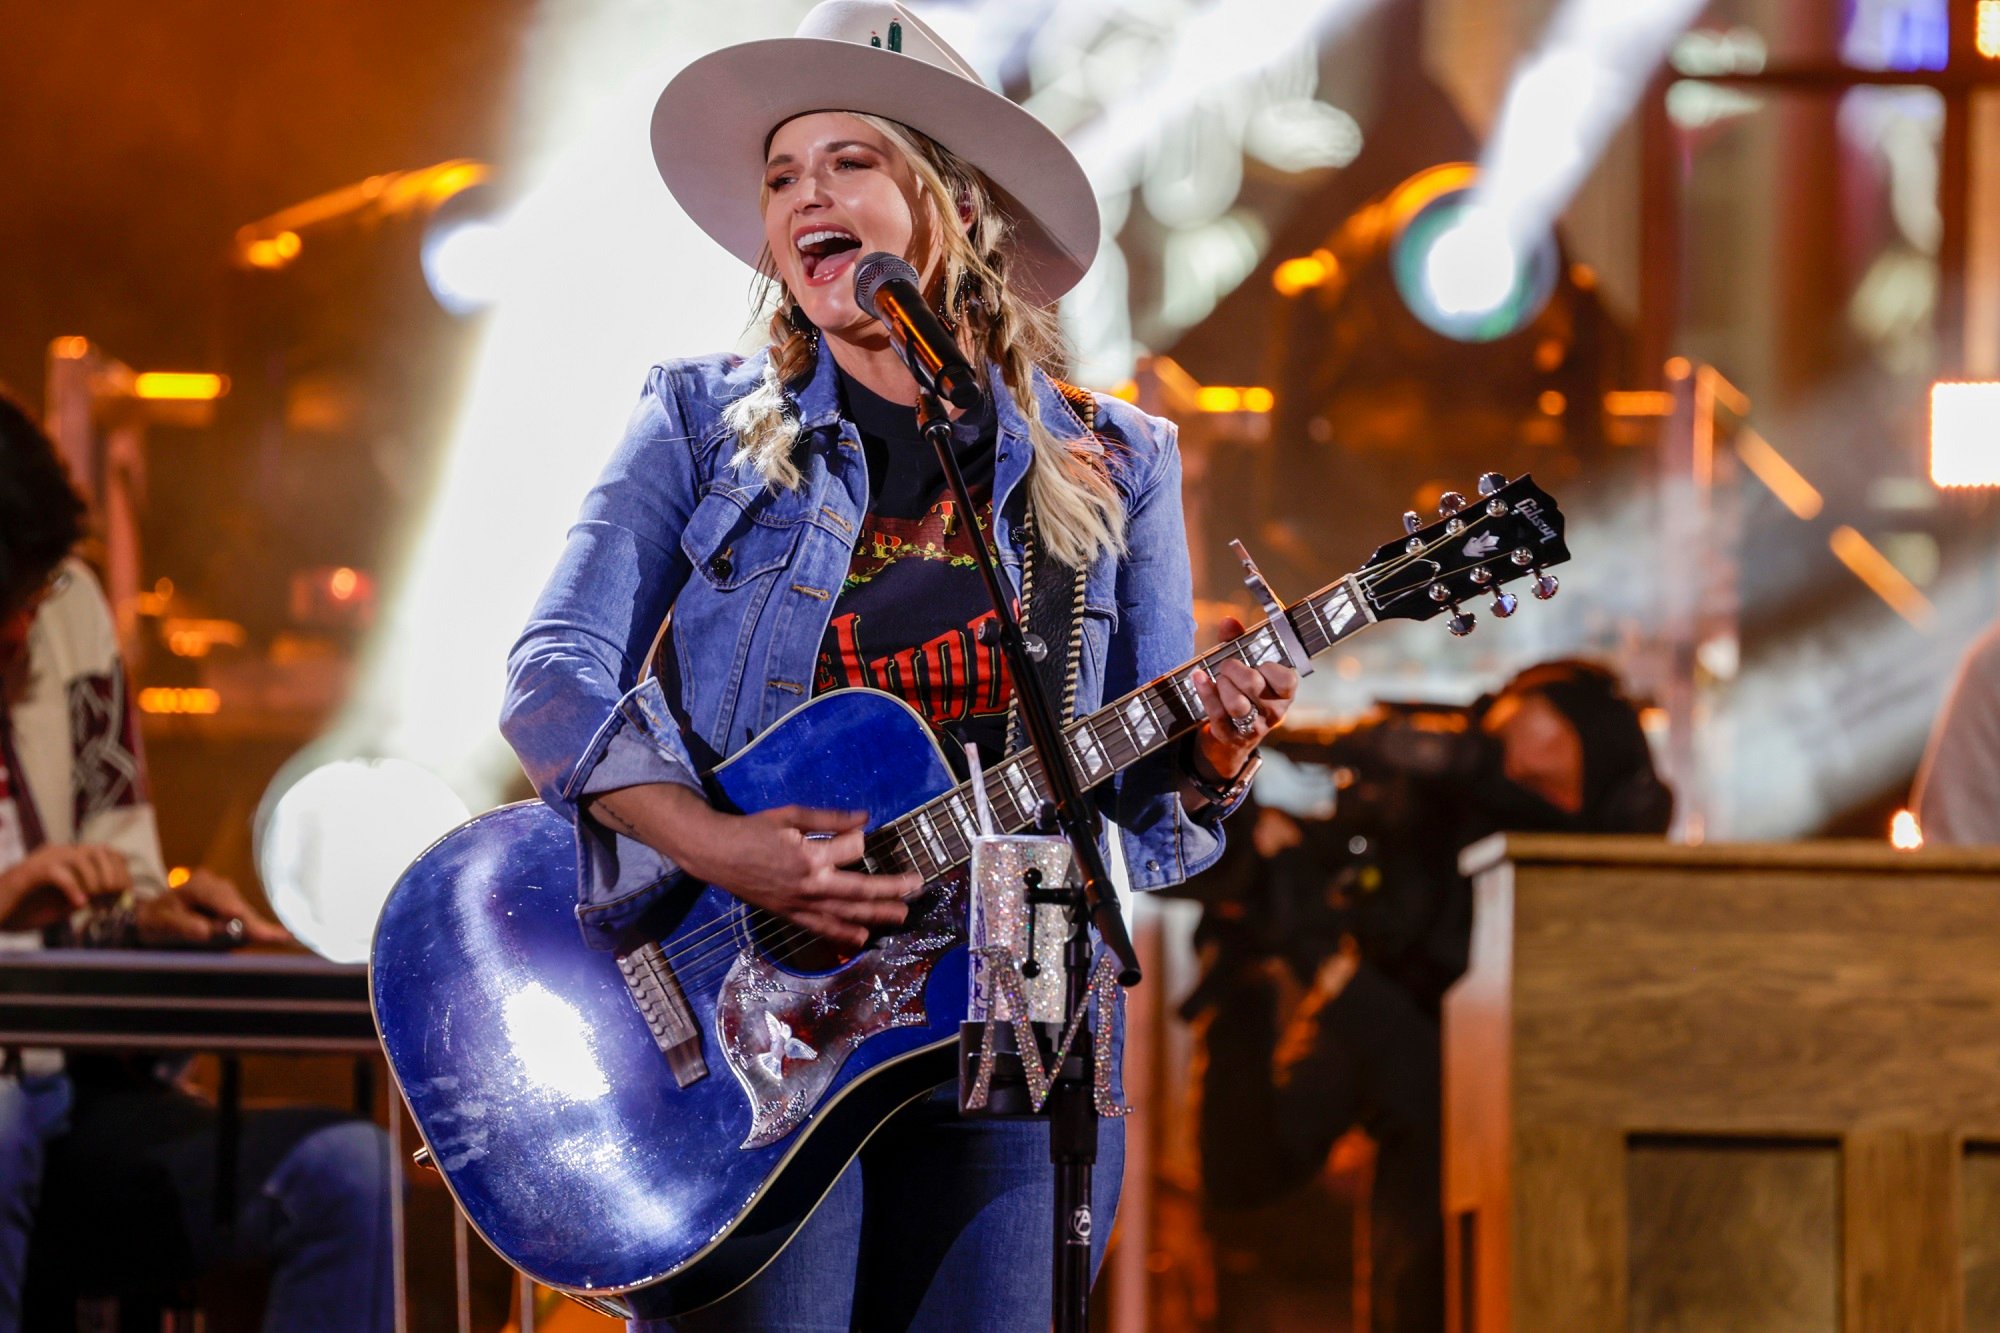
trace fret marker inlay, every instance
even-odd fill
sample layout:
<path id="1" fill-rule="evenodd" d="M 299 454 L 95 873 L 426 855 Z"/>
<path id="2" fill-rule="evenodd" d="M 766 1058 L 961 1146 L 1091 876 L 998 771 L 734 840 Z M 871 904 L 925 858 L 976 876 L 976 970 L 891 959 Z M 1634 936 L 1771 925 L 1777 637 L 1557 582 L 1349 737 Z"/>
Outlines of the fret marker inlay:
<path id="1" fill-rule="evenodd" d="M 1151 744 L 1158 731 L 1146 706 L 1143 696 L 1137 696 L 1130 701 L 1124 712 L 1125 719 L 1132 734 L 1139 745 L 1143 747 Z"/>

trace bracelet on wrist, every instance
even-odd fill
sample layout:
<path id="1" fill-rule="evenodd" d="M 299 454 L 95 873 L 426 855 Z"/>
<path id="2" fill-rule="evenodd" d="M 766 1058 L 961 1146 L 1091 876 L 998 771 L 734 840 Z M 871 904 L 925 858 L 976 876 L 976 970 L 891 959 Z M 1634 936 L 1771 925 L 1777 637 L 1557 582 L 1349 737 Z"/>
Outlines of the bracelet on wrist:
<path id="1" fill-rule="evenodd" d="M 1177 758 L 1177 765 L 1185 778 L 1195 791 L 1211 803 L 1224 806 L 1234 804 L 1247 790 L 1262 764 L 1261 751 L 1253 750 L 1249 758 L 1234 775 L 1219 782 L 1209 780 L 1202 773 L 1194 758 L 1197 733 L 1190 733 Z"/>

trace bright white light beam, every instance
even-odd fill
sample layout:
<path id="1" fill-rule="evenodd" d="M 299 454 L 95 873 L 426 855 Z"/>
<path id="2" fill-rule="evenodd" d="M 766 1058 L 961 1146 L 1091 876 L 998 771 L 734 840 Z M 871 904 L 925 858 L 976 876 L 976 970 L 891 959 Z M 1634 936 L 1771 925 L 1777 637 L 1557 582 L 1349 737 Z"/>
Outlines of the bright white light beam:
<path id="1" fill-rule="evenodd" d="M 1595 165 L 1607 141 L 1632 110 L 1649 79 L 1677 37 L 1701 12 L 1705 0 L 1566 0 L 1549 26 L 1543 45 L 1516 70 L 1494 132 L 1484 151 L 1475 199 L 1505 221 L 1509 237 L 1521 249 L 1549 231 Z"/>

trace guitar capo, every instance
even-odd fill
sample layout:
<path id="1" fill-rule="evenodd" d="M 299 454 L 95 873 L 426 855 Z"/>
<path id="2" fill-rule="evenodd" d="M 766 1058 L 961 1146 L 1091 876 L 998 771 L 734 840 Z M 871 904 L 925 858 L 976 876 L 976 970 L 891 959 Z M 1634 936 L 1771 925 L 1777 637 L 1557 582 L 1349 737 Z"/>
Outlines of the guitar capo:
<path id="1" fill-rule="evenodd" d="M 1244 583 L 1259 600 L 1276 635 L 1281 650 L 1287 658 L 1288 662 L 1301 678 L 1313 673 L 1312 662 L 1282 605 L 1275 596 L 1264 576 L 1240 539 L 1231 539 L 1230 545 L 1245 569 Z"/>

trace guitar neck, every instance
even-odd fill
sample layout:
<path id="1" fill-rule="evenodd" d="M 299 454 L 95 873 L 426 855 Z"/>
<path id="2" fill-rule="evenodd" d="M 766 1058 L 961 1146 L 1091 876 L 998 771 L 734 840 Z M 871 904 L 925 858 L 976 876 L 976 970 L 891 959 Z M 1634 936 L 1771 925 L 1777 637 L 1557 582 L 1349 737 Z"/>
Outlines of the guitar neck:
<path id="1" fill-rule="evenodd" d="M 1206 718 L 1192 679 L 1197 669 L 1210 672 L 1230 658 L 1252 665 L 1287 660 L 1276 629 L 1268 620 L 1065 728 L 1063 738 L 1069 760 L 1083 788 L 1095 787 L 1198 727 Z M 873 873 L 919 872 L 928 883 L 967 861 L 980 824 L 970 781 L 869 833 L 863 863 Z M 1351 574 L 1282 609 L 1309 656 L 1316 656 L 1376 621 L 1355 574 Z M 995 825 L 1011 834 L 1033 826 L 1049 790 L 1038 754 L 1026 749 L 984 770 L 984 784 Z"/>

